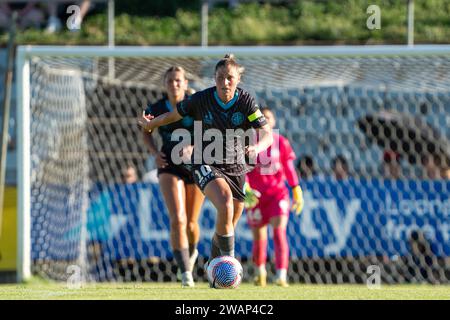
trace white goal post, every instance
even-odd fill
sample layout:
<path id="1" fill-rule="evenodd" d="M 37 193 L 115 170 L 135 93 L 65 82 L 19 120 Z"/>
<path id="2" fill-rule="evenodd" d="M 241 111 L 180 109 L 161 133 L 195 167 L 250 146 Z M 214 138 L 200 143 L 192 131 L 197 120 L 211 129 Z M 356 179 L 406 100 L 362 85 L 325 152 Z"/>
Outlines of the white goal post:
<path id="1" fill-rule="evenodd" d="M 398 88 L 399 92 L 405 92 L 408 86 L 415 86 L 418 91 L 427 93 L 431 90 L 439 90 L 448 94 L 450 86 L 450 45 L 419 45 L 411 47 L 391 46 L 255 47 L 130 47 L 78 46 L 19 46 L 17 50 L 16 65 L 18 144 L 18 238 L 17 281 L 22 282 L 32 277 L 32 203 L 31 199 L 39 194 L 32 194 L 32 180 L 37 175 L 31 170 L 40 170 L 40 167 L 34 167 L 32 156 L 33 139 L 32 124 L 33 119 L 31 108 L 34 91 L 33 85 L 39 86 L 39 90 L 50 82 L 41 81 L 43 71 L 39 68 L 56 68 L 65 77 L 72 72 L 80 72 L 80 80 L 86 72 L 93 88 L 99 77 L 110 83 L 145 83 L 146 79 L 134 80 L 127 70 L 132 63 L 122 66 L 123 74 L 109 70 L 97 65 L 94 59 L 106 59 L 113 62 L 103 66 L 114 66 L 114 59 L 145 59 L 169 59 L 171 64 L 179 58 L 184 60 L 184 66 L 189 66 L 189 59 L 211 59 L 204 64 L 198 63 L 189 73 L 204 72 L 195 76 L 198 89 L 213 84 L 213 61 L 217 61 L 227 53 L 234 53 L 238 60 L 243 60 L 248 74 L 243 83 L 245 87 L 261 101 L 271 104 L 287 101 L 292 101 L 292 108 L 288 106 L 284 117 L 281 108 L 276 107 L 281 132 L 294 140 L 294 148 L 298 156 L 308 136 L 302 130 L 302 122 L 308 127 L 315 127 L 315 118 L 302 118 L 306 113 L 291 111 L 310 107 L 308 98 L 303 103 L 301 95 L 312 87 L 321 88 L 336 88 L 340 90 L 352 83 L 363 89 L 363 94 L 373 95 L 372 88 Z M 81 162 L 88 162 L 90 154 L 86 153 L 72 160 L 81 166 L 66 177 L 61 176 L 61 183 L 73 184 L 67 190 L 76 190 L 74 207 L 73 211 L 87 211 L 87 192 L 90 186 L 87 182 L 70 179 L 90 177 L 89 168 L 83 168 Z M 338 139 L 337 145 L 355 161 L 355 171 L 359 171 L 359 177 L 373 176 L 372 167 L 366 169 L 365 154 L 355 156 L 360 147 L 356 141 L 351 141 L 351 146 L 345 149 L 347 141 Z M 58 86 L 58 81 L 63 81 L 61 88 L 51 89 L 49 95 L 54 91 L 63 90 L 68 99 L 64 101 L 67 108 L 78 107 L 78 103 L 77 92 L 73 87 L 86 86 L 85 81 L 64 78 L 64 80 L 51 80 L 53 86 Z M 328 146 L 317 154 L 319 167 L 326 171 L 326 164 L 332 155 L 338 154 L 333 143 L 320 140 Z M 85 255 L 86 237 L 86 212 L 82 212 L 77 216 L 69 219 L 80 219 L 81 229 L 81 241 L 70 244 L 81 247 L 78 255 Z M 403 75 L 397 74 L 405 72 L 419 60 L 425 62 L 418 67 L 417 77 L 422 77 L 415 82 L 412 74 Z M 75 149 L 86 142 L 86 149 L 90 149 L 85 137 L 80 134 L 75 142 L 68 136 Z M 338 255 L 348 249 L 331 247 L 318 251 Z M 70 127 L 74 135 L 83 130 L 82 121 L 88 121 L 85 115 L 76 121 L 81 127 Z M 37 116 L 36 121 L 43 121 L 43 128 L 51 131 L 45 135 L 51 136 L 52 128 L 44 127 L 55 124 Z M 334 101 L 328 99 L 327 92 L 322 104 L 334 106 Z M 372 157 L 377 151 L 366 149 L 369 159 L 379 161 Z M 300 96 L 289 94 L 292 87 L 300 90 Z M 66 156 L 73 155 L 73 149 L 60 153 Z M 430 80 L 423 78 L 428 72 L 427 63 L 430 67 Z M 76 65 L 75 71 L 68 71 L 67 66 Z M 44 66 L 34 60 L 46 59 Z M 144 77 L 151 75 L 155 72 L 150 68 Z M 70 164 L 71 159 L 55 159 Z M 78 200 L 85 191 L 86 201 Z M 407 101 L 409 95 L 404 95 L 399 101 Z M 316 145 L 306 147 L 312 153 Z M 352 131 L 354 129 L 345 127 L 342 132 Z M 361 247 L 368 248 L 372 245 L 362 243 Z M 68 121 L 65 115 L 61 115 L 61 121 Z M 154 82 L 151 86 L 156 87 L 161 84 Z M 330 115 L 326 112 L 321 116 L 326 118 Z M 376 242 L 374 248 L 374 252 L 379 249 Z M 341 69 L 343 63 L 350 67 Z M 32 82 L 33 71 L 37 76 Z M 306 218 L 302 217 L 302 223 L 306 224 Z M 373 78 L 369 75 L 372 69 L 374 73 Z M 352 247 L 348 252 L 359 250 Z M 69 255 L 66 260 L 76 259 Z M 379 72 L 384 67 L 391 69 Z M 446 105 L 447 100 L 437 105 Z M 310 235 L 313 240 L 318 235 Z M 67 58 L 75 61 L 62 61 Z M 434 63 L 434 57 L 440 57 Z M 309 255 L 309 251 L 305 250 L 305 255 Z M 422 101 L 422 95 L 417 101 Z M 54 114 L 55 110 L 47 112 Z M 55 181 L 50 176 L 49 181 Z M 441 74 L 438 70 L 442 66 Z M 41 228 L 35 232 L 42 232 Z"/>

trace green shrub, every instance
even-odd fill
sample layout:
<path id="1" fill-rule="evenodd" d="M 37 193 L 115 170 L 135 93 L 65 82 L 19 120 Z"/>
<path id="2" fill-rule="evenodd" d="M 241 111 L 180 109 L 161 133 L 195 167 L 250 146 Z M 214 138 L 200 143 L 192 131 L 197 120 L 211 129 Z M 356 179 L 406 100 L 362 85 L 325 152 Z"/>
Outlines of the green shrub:
<path id="1" fill-rule="evenodd" d="M 276 5 L 252 3 L 243 4 L 232 10 L 223 4 L 210 9 L 208 29 L 210 45 L 255 45 L 322 44 L 406 43 L 407 34 L 407 8 L 405 0 L 351 0 L 333 1 L 299 0 L 286 5 Z M 145 1 L 129 0 L 116 2 L 117 10 L 115 20 L 115 39 L 117 45 L 200 45 L 201 35 L 200 1 L 162 0 Z M 420 43 L 450 43 L 450 0 L 415 0 L 415 42 Z M 82 26 L 82 31 L 75 33 L 65 30 L 56 35 L 49 35 L 37 30 L 26 30 L 18 33 L 18 43 L 39 44 L 95 44 L 99 45 L 107 43 L 107 17 L 106 13 L 88 15 Z M 368 15 L 365 10 L 371 3 L 381 7 L 381 30 L 369 30 L 366 25 Z M 0 44 L 5 45 L 7 41 L 7 35 L 4 31 L 0 36 Z"/>

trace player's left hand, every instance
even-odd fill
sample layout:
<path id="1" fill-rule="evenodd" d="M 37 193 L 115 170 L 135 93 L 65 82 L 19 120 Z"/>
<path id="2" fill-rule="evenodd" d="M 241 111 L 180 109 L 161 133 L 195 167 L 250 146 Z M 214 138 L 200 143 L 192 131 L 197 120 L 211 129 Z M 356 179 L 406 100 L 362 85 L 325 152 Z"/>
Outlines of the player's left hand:
<path id="1" fill-rule="evenodd" d="M 155 117 L 154 116 L 150 114 L 148 115 L 145 114 L 145 110 L 144 110 L 140 118 L 138 118 L 138 125 L 139 125 L 146 131 L 151 132 L 154 128 L 154 127 L 151 120 Z"/>
<path id="2" fill-rule="evenodd" d="M 300 185 L 298 185 L 292 189 L 294 202 L 292 206 L 292 212 L 293 210 L 296 215 L 299 215 L 302 211 L 304 204 L 303 194 Z"/>

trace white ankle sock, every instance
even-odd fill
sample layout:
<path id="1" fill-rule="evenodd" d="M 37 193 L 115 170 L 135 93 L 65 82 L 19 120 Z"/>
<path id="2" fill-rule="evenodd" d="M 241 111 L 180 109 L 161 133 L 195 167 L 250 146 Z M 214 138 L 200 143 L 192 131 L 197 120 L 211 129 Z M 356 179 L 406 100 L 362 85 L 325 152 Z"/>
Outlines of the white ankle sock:
<path id="1" fill-rule="evenodd" d="M 256 274 L 259 275 L 266 275 L 267 273 L 264 263 L 263 265 L 257 266 L 256 269 Z"/>
<path id="2" fill-rule="evenodd" d="M 188 271 L 187 271 L 183 273 L 182 274 L 182 280 L 185 281 L 193 281 L 193 279 L 192 272 Z"/>
<path id="3" fill-rule="evenodd" d="M 287 278 L 287 270 L 285 269 L 277 269 L 276 274 L 277 279 L 284 280 L 288 279 Z"/>

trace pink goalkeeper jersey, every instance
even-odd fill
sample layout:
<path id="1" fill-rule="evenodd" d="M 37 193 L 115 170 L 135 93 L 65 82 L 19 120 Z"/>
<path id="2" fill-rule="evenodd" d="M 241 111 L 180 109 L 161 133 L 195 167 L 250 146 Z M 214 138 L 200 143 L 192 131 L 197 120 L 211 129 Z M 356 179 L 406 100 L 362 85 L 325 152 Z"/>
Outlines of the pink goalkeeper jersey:
<path id="1" fill-rule="evenodd" d="M 296 157 L 296 156 L 288 140 L 283 136 L 273 133 L 274 142 L 267 150 L 262 152 L 258 155 L 257 164 L 254 170 L 247 174 L 247 180 L 252 188 L 257 190 L 263 195 L 279 195 L 288 193 L 285 183 L 287 181 L 289 186 L 293 187 L 299 184 L 293 161 Z"/>

